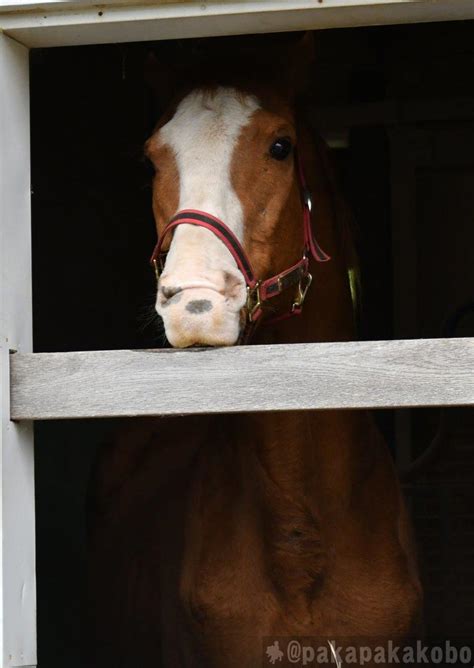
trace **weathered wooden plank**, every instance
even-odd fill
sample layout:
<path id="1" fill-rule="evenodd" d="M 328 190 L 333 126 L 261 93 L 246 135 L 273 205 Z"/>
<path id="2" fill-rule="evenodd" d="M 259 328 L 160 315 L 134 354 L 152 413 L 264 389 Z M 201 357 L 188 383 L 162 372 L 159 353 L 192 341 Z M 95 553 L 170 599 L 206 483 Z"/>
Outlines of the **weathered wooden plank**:
<path id="1" fill-rule="evenodd" d="M 193 37 L 350 27 L 370 25 L 458 20 L 474 18 L 474 4 L 472 0 L 323 0 L 246 0 L 208 0 L 204 2 L 174 1 L 151 3 L 140 0 L 115 0 L 97 3 L 87 0 L 69 2 L 65 1 L 42 3 L 35 0 L 25 0 L 19 4 L 5 0 L 4 8 L 0 5 L 0 30 L 29 47 L 42 47 L 99 43 L 130 42 Z"/>
<path id="2" fill-rule="evenodd" d="M 85 352 L 11 355 L 12 378 L 11 415 L 14 420 L 154 415 L 259 411 L 449 405 L 474 405 L 474 339 L 411 340 L 237 347 L 222 349 L 212 349 Z"/>

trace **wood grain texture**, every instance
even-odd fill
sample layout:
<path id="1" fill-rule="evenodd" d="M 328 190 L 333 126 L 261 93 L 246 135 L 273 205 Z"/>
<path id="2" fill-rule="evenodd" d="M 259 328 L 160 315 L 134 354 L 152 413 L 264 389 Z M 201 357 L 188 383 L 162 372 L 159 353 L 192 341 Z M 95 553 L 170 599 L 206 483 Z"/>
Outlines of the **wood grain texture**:
<path id="1" fill-rule="evenodd" d="M 13 354 L 11 361 L 11 416 L 13 420 L 158 415 L 262 411 L 429 406 L 440 405 L 474 405 L 474 338 L 458 339 L 410 340 L 238 347 L 221 349 L 114 351 L 32 354 Z"/>

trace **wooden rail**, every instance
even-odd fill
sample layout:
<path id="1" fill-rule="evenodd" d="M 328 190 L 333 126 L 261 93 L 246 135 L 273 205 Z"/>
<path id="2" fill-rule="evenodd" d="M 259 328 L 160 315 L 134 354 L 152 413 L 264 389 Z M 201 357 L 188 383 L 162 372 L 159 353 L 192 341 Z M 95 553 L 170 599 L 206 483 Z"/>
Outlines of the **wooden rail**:
<path id="1" fill-rule="evenodd" d="M 11 355 L 11 417 L 15 420 L 77 418 L 291 410 L 383 408 L 445 405 L 449 406 L 474 405 L 474 338 L 458 339 L 410 340 L 238 347 L 222 349 L 107 351 Z"/>

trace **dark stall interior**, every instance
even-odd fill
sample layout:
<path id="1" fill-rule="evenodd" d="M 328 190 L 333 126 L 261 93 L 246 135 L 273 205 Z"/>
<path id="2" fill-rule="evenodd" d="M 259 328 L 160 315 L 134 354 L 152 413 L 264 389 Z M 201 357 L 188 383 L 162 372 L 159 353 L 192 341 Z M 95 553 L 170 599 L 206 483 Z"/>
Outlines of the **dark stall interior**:
<path id="1" fill-rule="evenodd" d="M 337 30 L 317 33 L 317 56 L 308 103 L 313 121 L 329 143 L 342 187 L 356 218 L 363 290 L 360 316 L 360 337 L 367 340 L 417 337 L 474 336 L 474 158 L 474 24 L 458 23 Z M 33 51 L 31 60 L 33 247 L 34 275 L 34 340 L 35 352 L 159 347 L 163 343 L 153 315 L 154 278 L 147 262 L 155 239 L 150 203 L 150 176 L 142 157 L 142 146 L 156 120 L 156 104 L 144 80 L 144 61 L 151 44 L 65 48 Z M 466 409 L 379 411 L 376 417 L 402 470 L 436 438 L 437 445 L 429 462 L 404 484 L 414 518 L 426 595 L 426 630 L 433 638 L 474 637 L 474 411 Z M 42 668 L 82 667 L 80 655 L 86 571 L 86 542 L 85 507 L 88 479 L 97 448 L 109 432 L 121 426 L 117 420 L 37 423 L 36 427 L 36 476 L 39 663 Z"/>

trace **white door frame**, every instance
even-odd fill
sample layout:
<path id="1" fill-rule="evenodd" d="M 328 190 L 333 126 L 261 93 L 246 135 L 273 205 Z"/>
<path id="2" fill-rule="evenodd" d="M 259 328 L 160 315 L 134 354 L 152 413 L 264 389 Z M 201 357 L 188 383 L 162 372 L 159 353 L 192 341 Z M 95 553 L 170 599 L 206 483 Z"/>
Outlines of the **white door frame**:
<path id="1" fill-rule="evenodd" d="M 0 659 L 2 667 L 36 666 L 35 523 L 33 427 L 31 422 L 13 423 L 10 419 L 9 351 L 28 352 L 32 350 L 32 332 L 30 191 L 29 82 L 28 49 L 0 33 L 0 288 L 0 469 L 1 473 L 0 518 L 1 547 L 0 552 Z"/>

